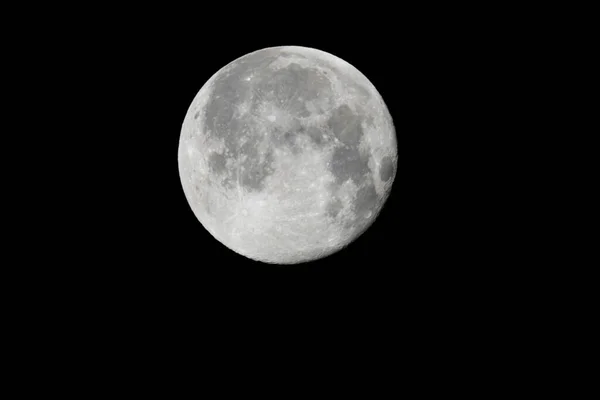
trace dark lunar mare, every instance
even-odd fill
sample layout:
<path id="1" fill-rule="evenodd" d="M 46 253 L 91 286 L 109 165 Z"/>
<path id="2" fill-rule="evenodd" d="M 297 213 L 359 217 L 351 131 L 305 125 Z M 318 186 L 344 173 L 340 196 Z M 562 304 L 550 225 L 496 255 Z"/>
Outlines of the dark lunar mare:
<path id="1" fill-rule="evenodd" d="M 224 155 L 214 154 L 209 157 L 210 170 L 219 174 L 229 174 L 224 181 L 229 187 L 238 182 L 249 191 L 261 191 L 264 187 L 264 179 L 273 172 L 272 165 L 273 158 L 272 149 L 267 150 L 264 160 L 260 162 L 258 150 L 260 140 L 264 140 L 263 132 L 254 131 L 249 116 L 235 119 L 236 107 L 244 101 L 250 101 L 251 108 L 250 115 L 256 116 L 260 115 L 259 108 L 262 103 L 271 103 L 295 117 L 308 117 L 310 113 L 305 102 L 318 99 L 330 104 L 334 102 L 330 81 L 315 69 L 305 68 L 295 63 L 274 71 L 269 65 L 283 55 L 290 55 L 275 49 L 265 49 L 246 56 L 233 63 L 230 69 L 217 77 L 214 82 L 212 95 L 204 111 L 206 132 L 215 138 L 223 139 L 229 156 L 238 161 L 243 154 L 247 157 L 241 164 L 238 177 L 238 170 L 227 171 Z M 307 132 L 299 124 L 286 131 L 272 130 L 271 143 L 288 147 L 295 153 L 301 151 L 296 145 L 296 135 L 306 133 L 318 141 L 316 133 L 312 129 Z M 250 82 L 244 79 L 249 71 L 255 74 Z M 240 143 L 242 137 L 247 141 Z"/>
<path id="2" fill-rule="evenodd" d="M 291 115 L 304 118 L 311 115 L 310 111 L 306 108 L 306 101 L 322 99 L 333 103 L 332 89 L 329 80 L 313 68 L 305 68 L 296 63 L 291 64 L 276 71 L 268 71 L 259 77 L 259 81 L 254 88 L 256 97 L 253 103 L 253 111 L 257 112 L 256 107 L 260 106 L 260 101 L 255 100 L 263 100 L 277 105 L 282 109 Z"/>
<path id="3" fill-rule="evenodd" d="M 261 138 L 257 133 L 252 131 L 249 121 L 245 118 L 235 118 L 236 108 L 243 102 L 252 98 L 253 84 L 243 79 L 248 72 L 255 71 L 259 74 L 268 69 L 268 65 L 277 59 L 279 55 L 279 51 L 275 49 L 265 49 L 246 56 L 232 63 L 229 70 L 219 75 L 213 83 L 213 91 L 208 103 L 204 110 L 205 124 L 205 130 L 208 135 L 218 139 L 223 139 L 227 150 L 227 155 L 235 160 L 239 160 L 241 155 L 247 155 L 246 159 L 241 164 L 238 177 L 238 169 L 233 169 L 228 172 L 224 162 L 225 156 L 217 154 L 211 154 L 209 161 L 209 166 L 212 171 L 219 173 L 230 172 L 225 182 L 229 186 L 233 186 L 237 181 L 249 191 L 262 191 L 264 184 L 264 179 L 273 171 L 270 167 L 273 160 L 272 154 L 268 152 L 261 163 L 258 154 L 257 148 Z M 247 141 L 244 143 L 239 142 L 242 137 Z"/>
<path id="4" fill-rule="evenodd" d="M 362 231 L 378 204 L 378 199 L 368 162 L 371 155 L 360 152 L 360 142 L 364 134 L 361 125 L 365 117 L 354 113 L 348 105 L 341 105 L 331 112 L 327 125 L 332 133 L 341 143 L 334 148 L 330 164 L 330 170 L 335 178 L 336 186 L 333 187 L 332 196 L 334 191 L 346 181 L 352 180 L 358 189 L 352 208 L 356 216 L 354 220 L 345 224 L 347 228 L 351 228 L 355 231 Z M 339 200 L 334 198 L 327 207 L 328 215 L 335 218 L 339 211 Z"/>
<path id="5" fill-rule="evenodd" d="M 392 177 L 393 173 L 393 165 L 392 158 L 389 156 L 384 156 L 381 161 L 379 172 L 380 175 L 380 179 L 384 182 L 386 182 Z"/>
<path id="6" fill-rule="evenodd" d="M 341 184 L 347 180 L 352 179 L 356 185 L 360 185 L 364 180 L 365 176 L 370 174 L 370 170 L 368 166 L 369 154 L 361 154 L 360 146 L 360 142 L 364 134 L 361 124 L 363 119 L 362 116 L 354 114 L 348 105 L 343 104 L 333 110 L 327 124 L 330 131 L 341 143 L 334 150 L 332 156 L 330 167 L 332 173 L 335 177 L 338 184 Z"/>
<path id="7" fill-rule="evenodd" d="M 354 210 L 357 215 L 357 217 L 362 218 L 366 217 L 368 213 L 373 211 L 375 205 L 377 204 L 378 196 L 372 181 L 372 179 L 369 179 L 366 185 L 361 187 L 358 191 L 354 203 Z"/>

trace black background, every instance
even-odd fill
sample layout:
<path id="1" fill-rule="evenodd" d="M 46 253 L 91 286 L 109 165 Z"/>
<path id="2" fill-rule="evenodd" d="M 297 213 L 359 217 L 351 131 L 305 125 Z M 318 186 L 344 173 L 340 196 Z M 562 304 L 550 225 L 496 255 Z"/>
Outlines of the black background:
<path id="1" fill-rule="evenodd" d="M 537 254 L 525 251 L 534 240 L 532 211 L 538 206 L 525 198 L 527 188 L 536 178 L 536 170 L 514 173 L 520 157 L 529 155 L 522 138 L 535 127 L 520 120 L 530 109 L 533 89 L 526 83 L 538 72 L 527 64 L 527 56 L 537 48 L 537 36 L 510 38 L 519 23 L 496 11 L 423 4 L 422 10 L 366 5 L 335 5 L 330 12 L 307 4 L 297 9 L 253 4 L 242 11 L 238 5 L 224 4 L 229 10 L 145 6 L 134 10 L 78 10 L 64 10 L 68 24 L 48 19 L 48 35 L 40 34 L 22 51 L 33 53 L 28 66 L 50 87 L 35 90 L 35 111 L 52 110 L 25 127 L 32 144 L 22 147 L 35 170 L 31 176 L 48 178 L 49 184 L 32 197 L 35 223 L 23 225 L 27 241 L 36 233 L 45 244 L 20 252 L 30 265 L 22 269 L 25 285 L 40 295 L 26 299 L 41 318 L 26 314 L 52 342 L 56 338 L 110 358 L 111 368 L 123 360 L 170 368 L 174 364 L 194 375 L 203 356 L 210 353 L 227 365 L 226 352 L 255 352 L 245 369 L 253 371 L 268 347 L 276 356 L 275 366 L 317 349 L 310 367 L 319 368 L 326 355 L 353 366 L 358 358 L 381 358 L 385 371 L 376 374 L 389 382 L 399 375 L 393 365 L 408 353 L 426 367 L 433 358 L 447 372 L 471 349 L 474 368 L 494 354 L 511 353 L 511 341 L 522 340 L 524 326 L 536 320 L 543 301 L 532 288 L 538 288 Z M 321 260 L 294 266 L 274 266 L 246 259 L 215 240 L 193 215 L 180 184 L 177 157 L 181 125 L 193 97 L 215 72 L 237 58 L 261 48 L 284 45 L 313 47 L 334 54 L 355 66 L 374 84 L 388 106 L 394 122 L 398 145 L 398 166 L 392 192 L 379 217 L 366 232 L 344 250 Z M 30 149 L 40 149 L 53 163 L 44 164 L 30 154 Z M 51 126 L 59 134 L 48 135 Z"/>
<path id="2" fill-rule="evenodd" d="M 229 373 L 234 367 L 267 375 L 259 365 L 270 355 L 269 365 L 288 374 L 287 364 L 303 361 L 301 378 L 329 380 L 341 362 L 362 375 L 373 369 L 378 386 L 416 374 L 424 383 L 419 388 L 466 386 L 498 376 L 491 388 L 503 387 L 517 375 L 529 380 L 534 359 L 544 361 L 554 356 L 543 340 L 555 325 L 537 331 L 530 327 L 561 309 L 562 286 L 543 282 L 549 276 L 562 277 L 540 261 L 540 253 L 553 254 L 550 243 L 536 248 L 536 226 L 543 218 L 549 228 L 554 221 L 538 210 L 545 200 L 528 197 L 546 165 L 523 168 L 519 161 L 541 151 L 526 140 L 537 129 L 536 96 L 554 90 L 542 77 L 545 63 L 531 63 L 546 34 L 529 23 L 544 19 L 539 8 L 528 14 L 520 9 L 430 4 L 417 6 L 369 4 L 224 4 L 220 11 L 212 4 L 197 4 L 196 8 L 145 4 L 139 8 L 50 6 L 52 15 L 38 5 L 6 39 L 23 54 L 5 61 L 29 73 L 23 79 L 7 74 L 8 83 L 34 81 L 34 87 L 11 100 L 29 112 L 16 133 L 27 142 L 21 147 L 6 147 L 5 152 L 20 156 L 13 169 L 31 166 L 25 184 L 34 188 L 35 194 L 7 193 L 21 202 L 32 201 L 27 212 L 13 214 L 32 217 L 18 231 L 24 244 L 15 258 L 22 285 L 4 279 L 5 286 L 18 292 L 6 302 L 23 324 L 15 324 L 29 343 L 16 349 L 32 348 L 45 372 L 66 359 L 85 376 L 89 362 L 100 366 L 100 380 L 112 381 L 117 374 L 125 381 L 157 371 L 160 379 L 170 370 L 180 382 L 205 378 L 207 370 L 232 382 Z M 273 266 L 252 261 L 229 250 L 209 235 L 192 213 L 183 192 L 178 174 L 177 153 L 182 122 L 192 99 L 211 75 L 233 60 L 262 47 L 295 45 L 319 48 L 348 61 L 365 74 L 383 96 L 393 118 L 398 141 L 398 168 L 391 195 L 375 224 L 346 249 L 323 260 L 296 266 Z M 431 378 L 432 371 L 449 378 L 447 383 Z M 13 40 L 34 32 L 24 45 Z M 499 375 L 485 367 L 498 364 Z"/>
<path id="3" fill-rule="evenodd" d="M 503 31 L 494 27 L 492 17 L 452 19 L 439 9 L 417 14 L 378 10 L 377 17 L 362 15 L 358 10 L 329 14 L 300 13 L 296 18 L 253 17 L 232 21 L 224 11 L 200 10 L 178 10 L 167 13 L 157 9 L 130 15 L 113 14 L 102 22 L 79 21 L 80 28 L 88 32 L 81 41 L 71 30 L 64 35 L 71 61 L 65 72 L 80 82 L 81 94 L 73 101 L 85 109 L 85 119 L 87 152 L 72 151 L 84 166 L 71 177 L 82 200 L 72 203 L 81 212 L 70 257 L 86 267 L 69 272 L 69 279 L 80 278 L 78 289 L 83 293 L 102 291 L 124 310 L 178 316 L 188 313 L 226 316 L 233 312 L 249 316 L 264 312 L 274 318 L 300 312 L 326 319 L 358 313 L 391 323 L 403 313 L 417 313 L 430 303 L 440 307 L 493 307 L 493 303 L 478 301 L 501 289 L 502 282 L 515 277 L 507 266 L 506 248 L 520 244 L 503 234 L 505 211 L 515 198 L 503 191 L 502 170 L 511 160 L 502 160 L 498 150 L 506 138 L 503 100 L 514 65 L 504 57 Z M 177 155 L 181 125 L 193 97 L 215 72 L 237 58 L 261 48 L 286 45 L 313 47 L 334 54 L 355 66 L 375 85 L 386 103 L 394 121 L 398 145 L 398 166 L 392 192 L 377 221 L 348 248 L 321 260 L 294 266 L 278 266 L 252 261 L 230 250 L 213 238 L 194 216 L 183 193 L 179 177 Z"/>

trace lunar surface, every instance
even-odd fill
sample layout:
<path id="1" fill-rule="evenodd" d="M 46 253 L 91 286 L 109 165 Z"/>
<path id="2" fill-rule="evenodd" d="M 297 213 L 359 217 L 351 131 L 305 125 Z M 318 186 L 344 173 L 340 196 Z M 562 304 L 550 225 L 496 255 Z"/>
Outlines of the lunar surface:
<path id="1" fill-rule="evenodd" d="M 338 251 L 361 235 L 376 219 L 390 192 L 397 170 L 397 140 L 391 116 L 381 96 L 371 82 L 352 65 L 331 54 L 312 48 L 286 46 L 262 49 L 238 58 L 214 74 L 204 85 L 191 103 L 183 122 L 178 153 L 179 172 L 185 195 L 196 217 L 214 238 L 235 252 L 251 259 L 274 264 L 296 264 L 322 258 Z"/>

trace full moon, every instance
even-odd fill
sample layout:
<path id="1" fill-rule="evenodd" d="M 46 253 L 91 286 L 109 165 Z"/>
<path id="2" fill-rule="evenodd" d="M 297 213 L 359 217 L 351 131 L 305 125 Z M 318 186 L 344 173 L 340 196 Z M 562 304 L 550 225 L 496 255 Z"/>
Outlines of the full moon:
<path id="1" fill-rule="evenodd" d="M 352 65 L 333 55 L 316 49 L 296 46 L 283 46 L 261 49 L 236 59 L 215 73 L 202 87 L 192 102 L 183 121 L 178 152 L 179 174 L 185 195 L 195 216 L 214 238 L 233 251 L 253 260 L 275 264 L 295 264 L 319 259 L 335 253 L 358 238 L 376 219 L 389 195 L 397 167 L 397 142 L 393 121 L 381 96 L 372 83 Z"/>

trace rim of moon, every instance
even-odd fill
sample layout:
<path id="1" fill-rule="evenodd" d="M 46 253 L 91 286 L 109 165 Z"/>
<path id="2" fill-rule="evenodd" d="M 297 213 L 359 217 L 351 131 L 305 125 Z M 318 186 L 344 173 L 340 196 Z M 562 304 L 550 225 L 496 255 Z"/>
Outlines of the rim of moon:
<path id="1" fill-rule="evenodd" d="M 196 217 L 210 234 L 228 248 L 250 259 L 276 264 L 295 264 L 319 259 L 335 253 L 359 237 L 376 219 L 389 195 L 397 170 L 397 141 L 393 122 L 385 103 L 372 83 L 356 68 L 336 56 L 316 49 L 296 46 L 264 48 L 236 59 L 215 73 L 203 86 L 193 100 L 183 121 L 178 152 L 179 174 L 185 195 Z"/>

